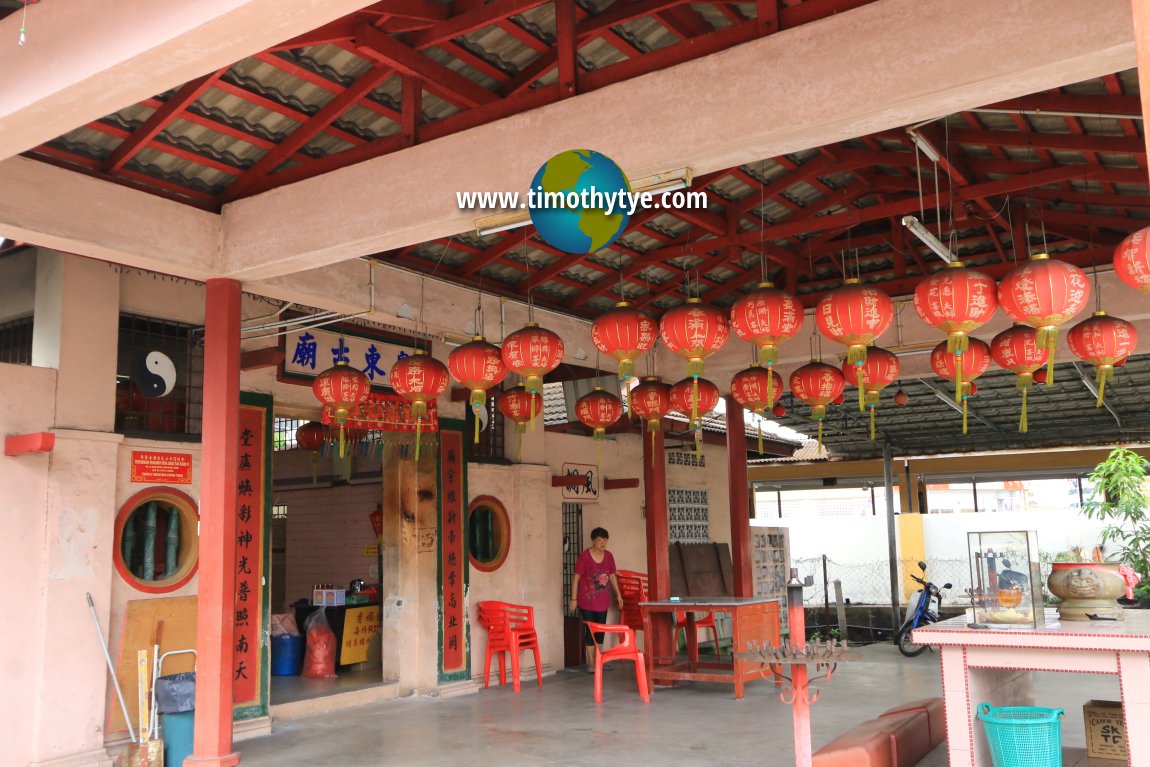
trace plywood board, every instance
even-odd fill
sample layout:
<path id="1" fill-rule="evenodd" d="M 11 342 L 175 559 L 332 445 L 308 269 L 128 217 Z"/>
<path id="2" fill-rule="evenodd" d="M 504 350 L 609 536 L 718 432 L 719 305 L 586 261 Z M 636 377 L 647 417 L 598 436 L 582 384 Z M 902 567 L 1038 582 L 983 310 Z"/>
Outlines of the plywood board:
<path id="1" fill-rule="evenodd" d="M 670 594 L 680 596 L 731 596 L 733 592 L 733 580 L 731 555 L 726 543 L 672 543 L 669 552 L 670 580 Z"/>
<path id="2" fill-rule="evenodd" d="M 148 668 L 151 669 L 154 658 L 152 643 L 153 627 L 162 620 L 160 636 L 160 653 L 196 648 L 197 617 L 195 596 L 128 601 L 117 664 L 117 678 L 127 701 L 131 702 L 138 683 L 136 664 L 137 652 L 145 649 L 148 653 Z M 127 727 L 114 691 L 108 708 L 107 733 L 127 732 Z M 165 661 L 161 674 L 166 675 L 194 670 L 195 658 L 191 654 L 173 656 Z M 134 712 L 133 707 L 129 706 L 129 711 Z"/>

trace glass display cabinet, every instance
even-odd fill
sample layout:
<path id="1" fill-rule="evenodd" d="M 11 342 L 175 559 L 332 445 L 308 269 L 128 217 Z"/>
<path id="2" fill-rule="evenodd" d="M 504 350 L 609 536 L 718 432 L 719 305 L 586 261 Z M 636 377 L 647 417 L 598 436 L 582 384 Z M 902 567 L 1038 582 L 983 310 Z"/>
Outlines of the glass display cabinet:
<path id="1" fill-rule="evenodd" d="M 1043 587 L 1037 537 L 1035 531 L 968 532 L 968 546 L 971 576 L 971 598 L 974 610 L 974 623 L 996 628 L 1022 627 L 1036 628 L 1044 624 Z"/>

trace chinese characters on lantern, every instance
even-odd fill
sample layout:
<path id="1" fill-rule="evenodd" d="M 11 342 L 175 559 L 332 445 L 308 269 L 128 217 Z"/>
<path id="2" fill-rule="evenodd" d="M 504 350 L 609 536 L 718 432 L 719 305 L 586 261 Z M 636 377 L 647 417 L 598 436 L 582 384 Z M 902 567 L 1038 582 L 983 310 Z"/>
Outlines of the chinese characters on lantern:
<path id="1" fill-rule="evenodd" d="M 262 609 L 261 586 L 263 542 L 263 512 L 265 500 L 265 424 L 266 410 L 262 407 L 243 405 L 240 409 L 237 461 L 237 517 L 235 547 L 235 599 L 232 673 L 233 677 L 233 701 L 237 704 L 257 702 L 260 697 L 258 685 L 260 677 Z"/>
<path id="2" fill-rule="evenodd" d="M 440 465 L 441 477 L 440 532 L 441 542 L 440 583 L 442 626 L 442 663 L 441 674 L 445 675 L 466 670 L 465 639 L 465 568 L 467 554 L 464 549 L 464 513 L 463 480 L 464 466 L 462 432 L 449 430 L 441 433 L 440 441 L 441 459 Z"/>

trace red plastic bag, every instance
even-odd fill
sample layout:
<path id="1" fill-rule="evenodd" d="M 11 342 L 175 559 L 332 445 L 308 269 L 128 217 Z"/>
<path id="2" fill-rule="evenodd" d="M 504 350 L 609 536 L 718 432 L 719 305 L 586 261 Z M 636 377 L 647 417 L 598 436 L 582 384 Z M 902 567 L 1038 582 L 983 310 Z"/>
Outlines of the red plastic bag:
<path id="1" fill-rule="evenodd" d="M 337 647 L 335 634 L 327 622 L 325 612 L 326 608 L 322 608 L 312 613 L 304 622 L 306 637 L 306 652 L 301 676 L 309 678 L 336 678 L 335 663 Z"/>

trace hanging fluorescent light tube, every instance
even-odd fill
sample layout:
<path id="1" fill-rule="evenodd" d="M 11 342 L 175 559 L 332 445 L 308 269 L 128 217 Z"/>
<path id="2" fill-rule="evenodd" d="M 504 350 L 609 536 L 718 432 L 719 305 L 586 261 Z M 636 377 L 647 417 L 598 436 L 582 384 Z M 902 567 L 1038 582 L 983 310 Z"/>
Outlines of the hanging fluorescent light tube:
<path id="1" fill-rule="evenodd" d="M 693 180 L 693 174 L 690 168 L 686 167 L 638 179 L 631 185 L 633 194 L 656 194 L 690 188 Z M 516 210 L 490 215 L 475 219 L 476 232 L 481 236 L 489 235 L 530 225 L 530 213 L 526 210 Z"/>
<path id="2" fill-rule="evenodd" d="M 483 236 L 520 228 L 530 224 L 530 215 L 525 211 L 511 211 L 483 217 L 475 219 L 476 230 L 479 235 Z"/>
<path id="3" fill-rule="evenodd" d="M 925 154 L 932 162 L 937 163 L 941 160 L 940 155 L 933 145 L 925 138 L 912 128 L 907 128 L 906 131 L 908 135 L 917 148 Z"/>
<path id="4" fill-rule="evenodd" d="M 920 241 L 947 263 L 951 263 L 958 260 L 955 255 L 913 216 L 907 215 L 902 218 L 902 224 L 917 236 Z"/>

